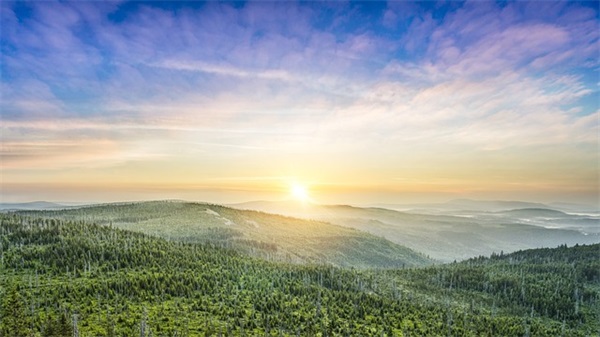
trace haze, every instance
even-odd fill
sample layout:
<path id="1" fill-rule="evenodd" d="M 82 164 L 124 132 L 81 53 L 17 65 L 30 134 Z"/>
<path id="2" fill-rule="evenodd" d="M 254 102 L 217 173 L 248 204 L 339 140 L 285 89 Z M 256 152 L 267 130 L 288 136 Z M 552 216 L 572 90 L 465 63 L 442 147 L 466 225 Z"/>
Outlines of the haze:
<path id="1" fill-rule="evenodd" d="M 584 3 L 564 2 L 423 2 L 305 2 L 130 2 L 1 2 L 1 201 L 108 201 L 176 198 L 224 202 L 287 198 L 294 183 L 303 186 L 317 203 L 349 203 L 436 202 L 459 198 L 576 202 L 597 205 L 599 201 L 599 121 L 598 92 L 599 28 L 597 2 Z"/>

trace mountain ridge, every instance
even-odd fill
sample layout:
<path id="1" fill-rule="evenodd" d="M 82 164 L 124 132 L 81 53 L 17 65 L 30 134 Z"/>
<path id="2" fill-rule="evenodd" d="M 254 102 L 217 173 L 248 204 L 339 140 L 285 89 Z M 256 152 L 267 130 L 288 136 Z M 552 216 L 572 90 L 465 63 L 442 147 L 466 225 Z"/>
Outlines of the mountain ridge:
<path id="1" fill-rule="evenodd" d="M 508 252 L 545 246 L 557 246 L 561 244 L 590 244 L 600 242 L 600 218 L 593 216 L 572 215 L 548 208 L 511 208 L 518 206 L 536 206 L 541 205 L 523 202 L 501 202 L 502 207 L 499 211 L 489 207 L 484 210 L 462 210 L 463 207 L 432 211 L 396 210 L 383 207 L 361 207 L 346 205 L 329 205 L 307 204 L 300 208 L 286 202 L 263 202 L 237 204 L 232 207 L 252 208 L 268 212 L 321 220 L 371 233 L 375 235 L 384 237 L 394 242 L 424 253 L 436 259 L 448 262 L 501 251 Z M 498 205 L 494 200 L 483 205 Z M 458 204 L 465 205 L 460 200 Z"/>
<path id="2" fill-rule="evenodd" d="M 135 203 L 122 203 L 95 205 L 63 210 L 27 211 L 19 211 L 22 215 L 69 220 L 85 220 L 185 242 L 205 242 L 236 249 L 248 254 L 270 260 L 303 263 L 307 262 L 328 263 L 341 266 L 352 266 L 360 268 L 377 267 L 384 268 L 423 265 L 433 262 L 422 254 L 387 240 L 362 231 L 329 223 L 324 221 L 310 220 L 250 210 L 239 210 L 215 204 L 177 201 L 148 201 Z"/>
<path id="3" fill-rule="evenodd" d="M 0 210 L 26 210 L 45 209 L 49 209 L 64 208 L 71 207 L 66 205 L 52 202 L 42 201 L 31 201 L 33 202 L 13 203 L 0 203 Z"/>

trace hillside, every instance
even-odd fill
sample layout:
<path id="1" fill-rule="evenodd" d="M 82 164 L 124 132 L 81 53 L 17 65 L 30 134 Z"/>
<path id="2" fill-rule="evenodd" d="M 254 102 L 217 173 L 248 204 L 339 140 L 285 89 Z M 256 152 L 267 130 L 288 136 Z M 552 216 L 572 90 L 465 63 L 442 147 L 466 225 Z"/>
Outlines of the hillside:
<path id="1" fill-rule="evenodd" d="M 597 333 L 600 296 L 597 255 L 600 245 L 553 249 L 476 259 L 461 263 L 417 269 L 363 271 L 331 267 L 273 263 L 244 256 L 230 250 L 203 245 L 174 242 L 138 233 L 81 222 L 30 218 L 17 215 L 0 214 L 0 336 L 27 336 L 34 332 L 41 336 L 71 336 L 74 320 L 80 336 L 289 336 L 484 336 L 587 336 Z"/>
<path id="2" fill-rule="evenodd" d="M 497 200 L 483 200 L 461 199 L 456 199 L 441 203 L 427 203 L 405 204 L 373 204 L 372 207 L 377 207 L 403 211 L 408 211 L 412 212 L 416 210 L 435 213 L 442 212 L 464 211 L 497 212 L 506 211 L 516 209 L 534 208 L 553 209 L 568 212 L 598 213 L 598 206 L 584 204 L 557 202 L 547 204 L 521 201 Z"/>
<path id="3" fill-rule="evenodd" d="M 339 266 L 366 268 L 385 268 L 428 265 L 432 262 L 428 258 L 407 248 L 368 233 L 345 227 L 333 225 L 322 221 L 305 220 L 253 211 L 239 210 L 217 205 L 176 201 L 156 201 L 150 202 L 107 204 L 62 210 L 24 211 L 19 214 L 68 220 L 79 220 L 126 229 L 184 242 L 209 243 L 223 247 L 231 248 L 244 253 L 269 260 L 299 263 L 328 263 Z"/>
<path id="4" fill-rule="evenodd" d="M 497 213 L 511 216 L 526 217 L 526 218 L 531 217 L 541 217 L 564 218 L 568 218 L 569 214 L 559 211 L 551 209 L 543 208 L 525 208 L 523 209 L 516 209 L 498 212 Z"/>
<path id="5" fill-rule="evenodd" d="M 316 219 L 367 232 L 423 253 L 435 259 L 446 262 L 465 259 L 481 255 L 490 255 L 495 252 L 509 252 L 540 247 L 553 247 L 564 244 L 572 245 L 600 243 L 600 219 L 596 216 L 583 216 L 545 209 L 533 209 L 493 212 L 475 210 L 447 211 L 440 210 L 436 212 L 424 213 L 402 211 L 373 207 L 366 208 L 343 205 L 310 205 L 303 208 L 294 207 L 288 203 L 274 202 L 255 202 L 235 205 L 236 207 L 254 209 L 293 216 Z M 526 204 L 515 202 L 489 202 L 482 205 L 498 203 L 507 207 Z M 468 206 L 471 202 L 462 202 L 457 204 Z"/>
<path id="6" fill-rule="evenodd" d="M 545 317 L 564 322 L 572 322 L 579 327 L 588 326 L 593 327 L 589 331 L 597 332 L 600 328 L 600 254 L 600 244 L 568 246 L 564 245 L 556 248 L 543 248 L 520 251 L 510 254 L 495 254 L 490 257 L 478 257 L 460 262 L 426 268 L 382 272 L 385 276 L 380 276 L 380 280 L 393 281 L 395 285 L 401 284 L 410 287 L 414 287 L 434 298 L 467 304 L 472 311 L 477 311 L 475 303 L 484 303 L 492 316 L 508 312 L 526 317 Z M 489 335 L 504 335 L 496 330 L 496 326 L 490 325 Z M 571 334 L 561 330 L 560 335 L 567 336 Z M 524 335 L 537 335 L 530 331 Z"/>
<path id="7" fill-rule="evenodd" d="M 42 201 L 34 201 L 36 202 L 16 203 L 0 203 L 0 210 L 34 210 L 53 209 L 57 209 L 68 208 L 69 206 L 64 205 L 50 202 Z"/>

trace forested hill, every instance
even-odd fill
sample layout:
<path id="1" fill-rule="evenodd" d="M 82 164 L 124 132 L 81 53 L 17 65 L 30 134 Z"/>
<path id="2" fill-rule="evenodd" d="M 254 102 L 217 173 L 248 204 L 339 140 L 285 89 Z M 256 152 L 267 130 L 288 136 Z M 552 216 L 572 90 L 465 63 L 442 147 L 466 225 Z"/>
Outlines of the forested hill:
<path id="1" fill-rule="evenodd" d="M 246 254 L 268 260 L 298 263 L 320 263 L 346 267 L 369 268 L 390 268 L 428 265 L 433 262 L 423 255 L 405 247 L 365 232 L 320 221 L 306 220 L 254 211 L 239 210 L 217 205 L 176 201 L 153 201 L 145 202 L 107 204 L 61 210 L 21 211 L 20 214 L 39 217 L 91 222 L 154 235 L 169 239 L 192 243 L 207 243 L 237 250 Z"/>
<path id="2" fill-rule="evenodd" d="M 593 256 L 599 245 L 543 250 L 544 256 L 555 255 L 552 259 L 541 260 L 515 259 L 527 252 L 418 269 L 378 270 L 354 270 L 326 266 L 274 263 L 248 257 L 230 250 L 206 245 L 170 241 L 138 233 L 77 221 L 33 218 L 12 214 L 0 214 L 0 336 L 72 336 L 74 327 L 81 336 L 397 336 L 597 336 L 600 294 L 597 274 L 586 274 L 598 265 Z"/>
<path id="3" fill-rule="evenodd" d="M 598 266 L 595 273 L 596 281 L 599 281 L 600 275 L 600 244 L 593 244 L 591 245 L 576 245 L 569 247 L 566 245 L 561 245 L 555 248 L 541 248 L 522 250 L 508 254 L 501 252 L 498 254 L 492 254 L 491 257 L 485 257 L 471 258 L 461 263 L 470 265 L 477 264 L 501 264 L 505 263 L 514 264 L 530 264 L 545 265 L 570 264 L 575 268 L 579 265 L 585 265 L 590 264 L 594 266 Z"/>
<path id="4" fill-rule="evenodd" d="M 387 272 L 384 279 L 394 278 L 398 282 L 413 285 L 422 291 L 441 298 L 450 298 L 454 301 L 468 303 L 469 307 L 478 302 L 487 303 L 492 315 L 507 310 L 511 313 L 525 317 L 546 317 L 557 321 L 570 322 L 581 327 L 589 325 L 589 335 L 596 335 L 600 334 L 600 244 L 568 246 L 564 245 L 554 248 L 543 248 L 519 251 L 509 254 L 494 254 L 490 257 L 479 257 L 460 262 L 426 268 Z M 562 337 L 570 334 L 561 332 Z"/>

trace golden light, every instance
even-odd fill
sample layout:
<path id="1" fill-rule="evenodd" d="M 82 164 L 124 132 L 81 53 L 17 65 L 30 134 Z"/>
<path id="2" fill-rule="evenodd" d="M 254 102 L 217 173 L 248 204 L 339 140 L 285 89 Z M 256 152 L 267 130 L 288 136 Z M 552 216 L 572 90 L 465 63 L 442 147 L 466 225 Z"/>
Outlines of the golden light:
<path id="1" fill-rule="evenodd" d="M 297 200 L 302 202 L 306 202 L 310 201 L 310 197 L 308 191 L 306 187 L 302 185 L 297 183 L 293 183 L 291 186 L 291 190 L 290 191 L 293 198 Z"/>

